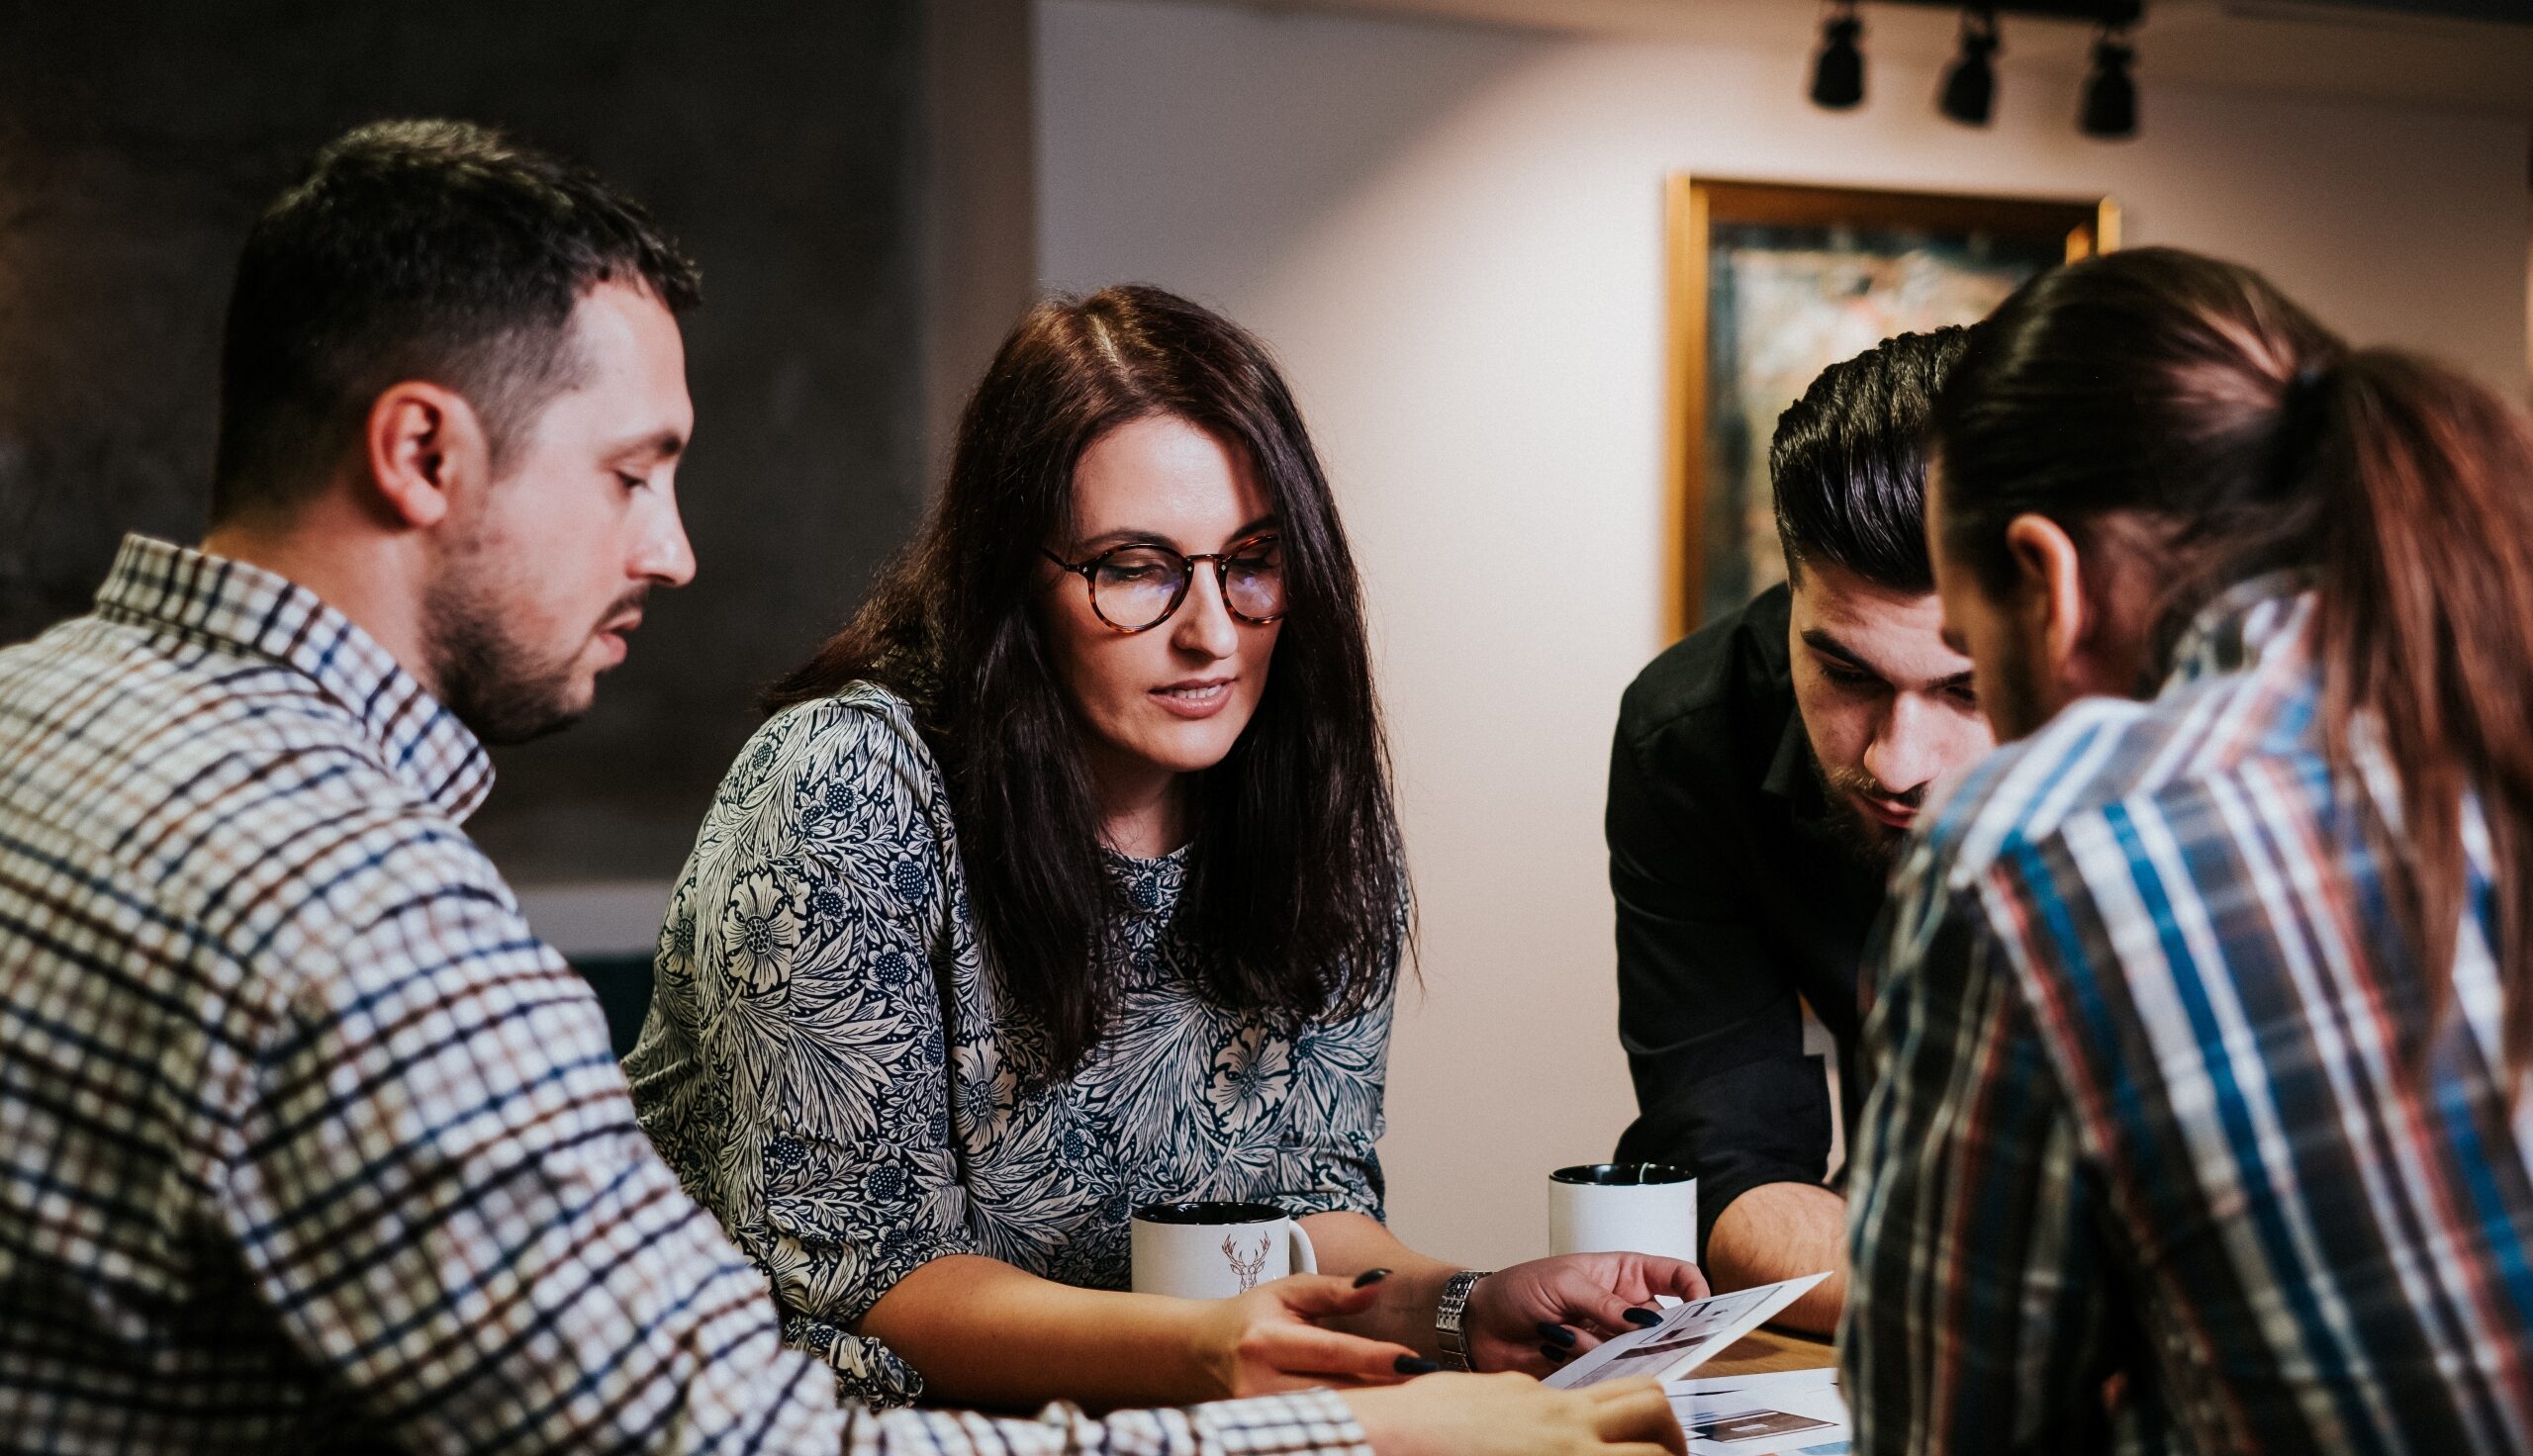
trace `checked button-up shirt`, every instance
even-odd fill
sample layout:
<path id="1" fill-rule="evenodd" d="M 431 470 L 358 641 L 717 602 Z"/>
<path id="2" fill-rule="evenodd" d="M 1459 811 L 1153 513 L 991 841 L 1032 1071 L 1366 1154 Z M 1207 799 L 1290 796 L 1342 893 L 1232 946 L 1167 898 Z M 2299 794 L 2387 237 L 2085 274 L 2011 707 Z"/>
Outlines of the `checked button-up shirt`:
<path id="1" fill-rule="evenodd" d="M 327 1450 L 977 1453 L 1363 1453 L 1362 1431 L 1336 1398 L 1315 1393 L 1094 1420 L 1060 1406 L 1031 1420 L 900 1410 L 880 1415 L 838 1400 L 831 1372 L 782 1344 L 770 1288 L 644 1141 L 593 996 L 520 918 L 512 893 L 458 826 L 491 785 L 484 751 L 379 645 L 306 590 L 251 567 L 136 536 L 127 543 L 91 613 L 0 655 L 0 1450 L 74 1453 Z"/>
<path id="2" fill-rule="evenodd" d="M 2202 613 L 2152 703 L 2090 699 L 1983 763 L 1943 804 L 1897 879 L 1872 977 L 1866 1062 L 1881 1069 L 1857 1139 L 1850 1297 L 1840 1341 L 1861 1453 L 2074 1453 L 2100 1449 L 2445 1455 L 2533 1451 L 2533 1099 L 2512 1100 L 2501 1058 L 2488 838 L 2474 804 L 2464 840 L 2475 887 L 2451 972 L 2451 1016 L 2433 1019 L 2433 986 L 2393 912 L 2386 856 L 2397 853 L 2397 773 L 2358 727 L 2354 773 L 2327 760 L 2313 596 L 2274 577 L 2241 585 Z"/>

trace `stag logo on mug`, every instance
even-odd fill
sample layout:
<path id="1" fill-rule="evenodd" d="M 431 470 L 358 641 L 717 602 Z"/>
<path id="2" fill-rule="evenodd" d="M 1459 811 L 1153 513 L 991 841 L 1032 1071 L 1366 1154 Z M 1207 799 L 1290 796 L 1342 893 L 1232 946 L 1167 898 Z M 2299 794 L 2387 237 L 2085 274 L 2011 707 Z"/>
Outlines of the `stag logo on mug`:
<path id="1" fill-rule="evenodd" d="M 1221 1247 L 1239 1281 L 1240 1293 L 1247 1293 L 1255 1287 L 1273 1246 L 1273 1237 L 1267 1234 L 1261 1234 L 1254 1250 L 1244 1255 L 1239 1246 L 1239 1234 L 1226 1235 Z"/>

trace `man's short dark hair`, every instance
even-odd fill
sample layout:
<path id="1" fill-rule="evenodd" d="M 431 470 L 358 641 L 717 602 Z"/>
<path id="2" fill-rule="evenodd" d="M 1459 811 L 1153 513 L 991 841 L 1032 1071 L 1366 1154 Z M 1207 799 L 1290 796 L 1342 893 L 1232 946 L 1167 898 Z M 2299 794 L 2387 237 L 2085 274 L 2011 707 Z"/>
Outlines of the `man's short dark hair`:
<path id="1" fill-rule="evenodd" d="M 484 423 L 497 467 L 522 427 L 575 379 L 581 362 L 570 344 L 569 321 L 580 297 L 603 282 L 640 284 L 674 312 L 700 302 L 699 272 L 641 209 L 586 172 L 477 126 L 445 121 L 401 121 L 362 126 L 326 146 L 251 229 L 242 254 L 226 323 L 212 515 L 215 522 L 288 506 L 305 498 L 351 449 L 374 399 L 400 380 L 429 380 L 466 398 Z"/>
<path id="2" fill-rule="evenodd" d="M 1920 593 L 1934 590 L 1923 522 L 1925 437 L 1934 396 L 1968 345 L 1969 329 L 1949 325 L 1928 333 L 1902 333 L 1824 371 L 1778 420 L 1769 455 L 1776 522 L 1790 573 L 1798 577 L 1805 564 L 1829 564 L 1893 592 Z"/>

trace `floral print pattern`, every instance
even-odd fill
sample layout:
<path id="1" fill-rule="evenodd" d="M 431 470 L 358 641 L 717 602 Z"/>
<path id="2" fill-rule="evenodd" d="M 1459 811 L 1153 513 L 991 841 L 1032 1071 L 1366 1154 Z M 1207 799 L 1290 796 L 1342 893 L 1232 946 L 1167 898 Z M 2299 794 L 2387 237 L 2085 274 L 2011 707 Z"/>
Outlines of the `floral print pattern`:
<path id="1" fill-rule="evenodd" d="M 658 948 L 654 999 L 638 1045 L 625 1063 L 644 1128 L 686 1185 L 771 1279 L 789 1341 L 827 1360 L 847 1397 L 886 1407 L 919 1397 L 920 1373 L 851 1326 L 899 1279 L 932 1257 L 975 1252 L 1082 1288 L 1127 1287 L 1130 1209 L 1148 1202 L 1203 1198 L 1269 1201 L 1300 1215 L 1341 1209 L 1382 1215 L 1379 1138 L 1390 1008 L 1297 1026 L 1220 1008 L 1201 991 L 1198 953 L 1171 930 L 1185 859 L 1109 860 L 1121 889 L 1119 1001 L 1108 1036 L 1073 1077 L 1050 1085 L 1035 1076 L 1044 1034 L 1002 997 L 972 922 L 945 784 L 903 702 L 878 686 L 861 684 L 771 718 L 743 751 L 719 789 L 673 896 Z"/>

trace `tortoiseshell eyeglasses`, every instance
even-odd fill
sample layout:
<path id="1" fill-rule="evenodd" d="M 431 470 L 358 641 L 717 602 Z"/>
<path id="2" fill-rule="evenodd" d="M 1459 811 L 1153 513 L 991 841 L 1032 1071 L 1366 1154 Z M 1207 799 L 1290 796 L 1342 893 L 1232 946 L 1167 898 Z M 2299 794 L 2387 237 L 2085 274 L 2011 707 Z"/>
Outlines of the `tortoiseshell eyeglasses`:
<path id="1" fill-rule="evenodd" d="M 1159 545 L 1141 542 L 1118 546 L 1079 563 L 1068 562 L 1042 547 L 1048 559 L 1063 570 L 1082 577 L 1088 587 L 1091 608 L 1104 624 L 1121 633 L 1139 633 L 1163 624 L 1179 608 L 1188 593 L 1197 562 L 1212 563 L 1226 609 L 1237 619 L 1257 626 L 1275 622 L 1287 608 L 1278 535 L 1263 534 L 1237 542 L 1220 552 L 1188 556 Z"/>

